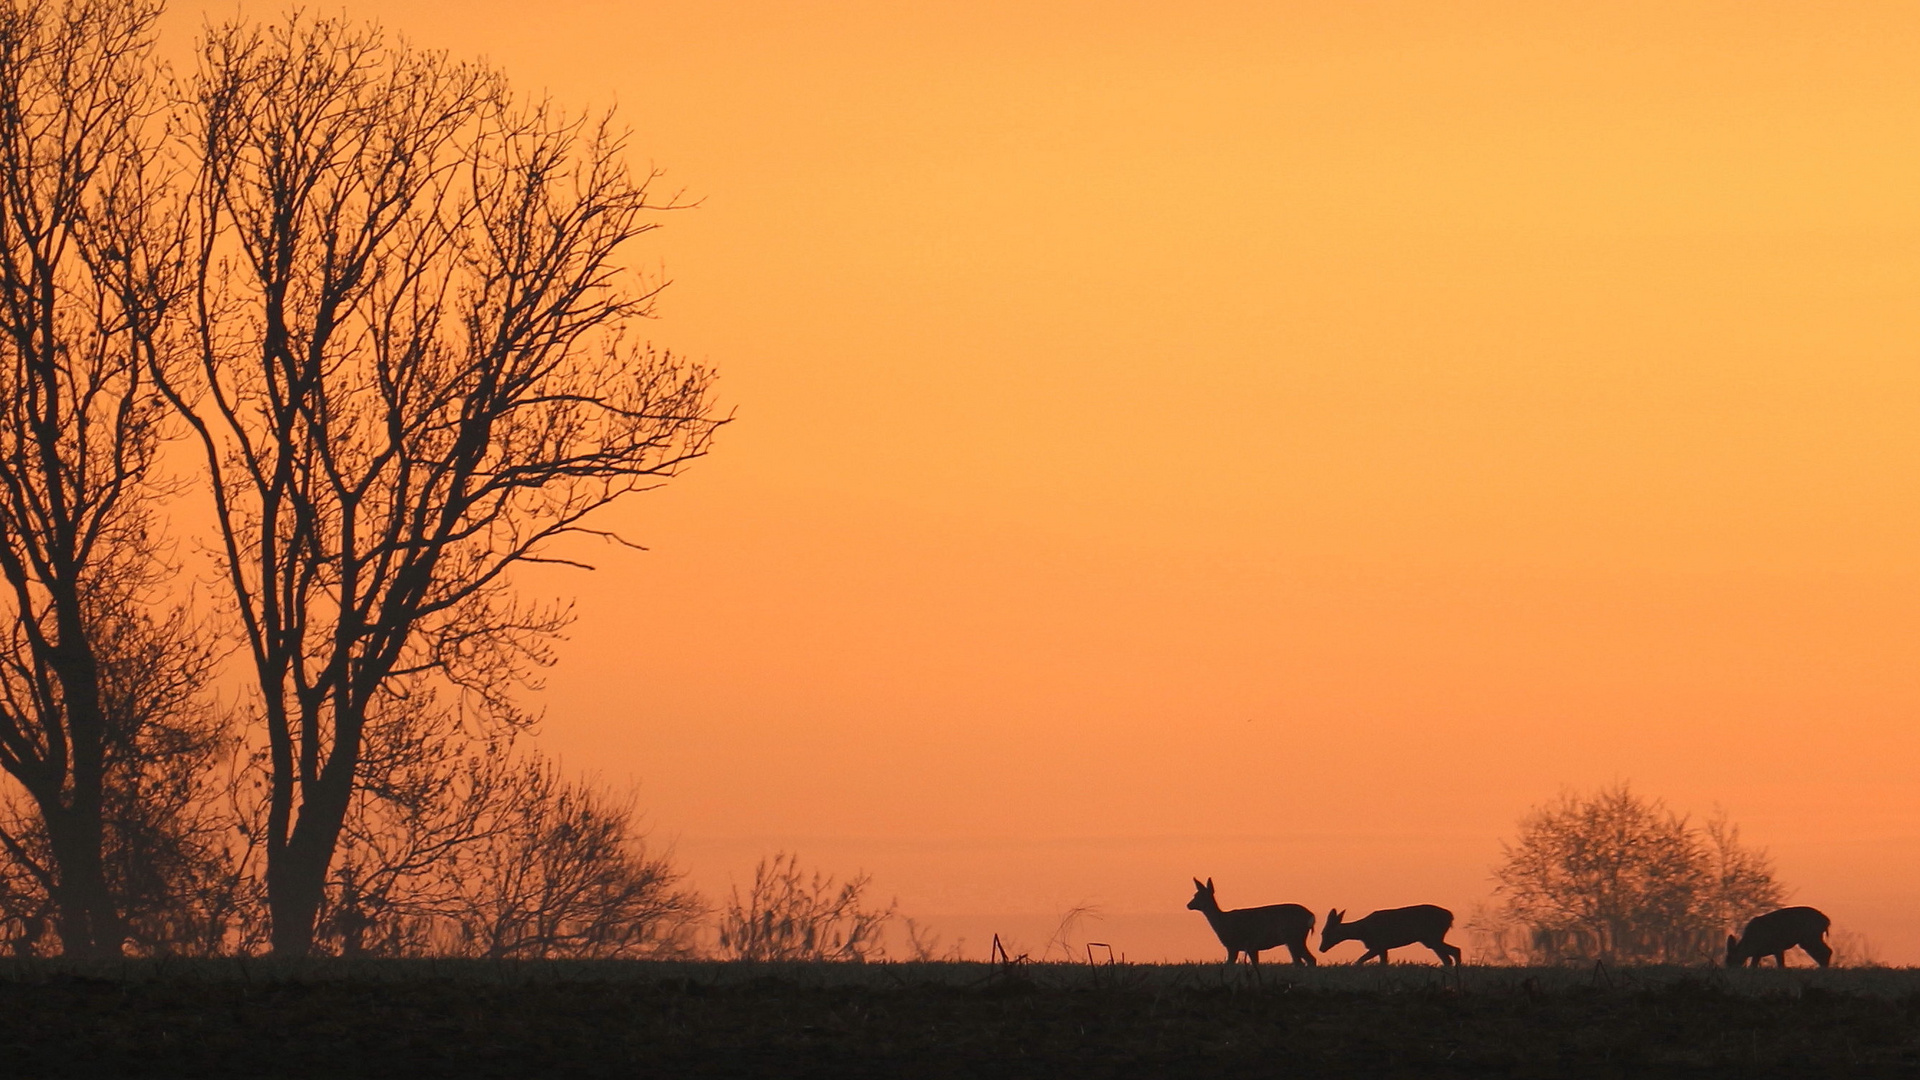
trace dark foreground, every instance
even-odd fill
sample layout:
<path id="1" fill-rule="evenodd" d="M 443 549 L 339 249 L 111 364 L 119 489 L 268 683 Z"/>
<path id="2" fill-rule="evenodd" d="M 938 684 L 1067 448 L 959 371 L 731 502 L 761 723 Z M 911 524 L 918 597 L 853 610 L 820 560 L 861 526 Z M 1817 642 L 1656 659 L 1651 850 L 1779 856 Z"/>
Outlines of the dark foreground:
<path id="1" fill-rule="evenodd" d="M 498 965 L 433 962 L 274 964 L 260 962 L 140 963 L 88 969 L 38 964 L 0 966 L 0 1076 L 396 1076 L 822 1077 L 1443 1076 L 1887 1076 L 1920 1074 L 1920 971 L 1540 970 L 1468 968 L 1450 976 L 1434 968 L 1267 970 L 1262 984 L 1213 966 L 1035 967 L 1012 971 L 967 964 L 832 966 L 677 964 Z"/>

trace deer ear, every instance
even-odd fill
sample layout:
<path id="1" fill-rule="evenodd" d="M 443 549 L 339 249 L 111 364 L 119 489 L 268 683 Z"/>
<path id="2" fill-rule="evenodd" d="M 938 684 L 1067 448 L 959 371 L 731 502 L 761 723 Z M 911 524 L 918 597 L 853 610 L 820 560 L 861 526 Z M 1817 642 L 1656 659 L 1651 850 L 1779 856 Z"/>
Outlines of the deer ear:
<path id="1" fill-rule="evenodd" d="M 1206 887 L 1197 877 L 1193 879 L 1193 883 L 1197 890 L 1204 890 Z"/>
<path id="2" fill-rule="evenodd" d="M 1206 883 L 1206 888 L 1211 892 L 1214 888 L 1213 878 L 1209 877 Z"/>

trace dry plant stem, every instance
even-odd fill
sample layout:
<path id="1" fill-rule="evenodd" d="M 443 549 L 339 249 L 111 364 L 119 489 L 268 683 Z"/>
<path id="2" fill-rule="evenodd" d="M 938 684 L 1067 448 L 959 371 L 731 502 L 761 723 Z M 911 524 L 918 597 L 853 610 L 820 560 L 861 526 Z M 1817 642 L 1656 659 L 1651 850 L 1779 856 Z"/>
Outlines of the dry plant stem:
<path id="1" fill-rule="evenodd" d="M 549 659 L 546 642 L 569 621 L 565 607 L 525 605 L 510 592 L 509 571 L 524 562 L 577 562 L 552 542 L 590 529 L 586 519 L 616 498 L 658 484 L 705 451 L 715 428 L 707 371 L 628 339 L 657 290 L 620 272 L 618 252 L 653 225 L 647 180 L 629 175 L 618 130 L 514 99 L 496 73 L 385 42 L 376 30 L 301 15 L 281 26 L 226 25 L 207 34 L 185 121 L 195 153 L 194 374 L 163 383 L 205 455 L 226 569 L 255 676 L 268 748 L 267 881 L 275 953 L 308 952 L 330 867 L 359 782 L 367 737 L 418 679 L 453 687 L 476 724 L 500 733 L 528 723 L 511 698 Z"/>
<path id="2" fill-rule="evenodd" d="M 118 955 L 127 929 L 109 890 L 104 815 L 114 729 L 101 683 L 111 659 L 101 655 L 96 621 L 108 607 L 123 615 L 153 577 L 159 550 L 143 505 L 166 411 L 149 377 L 171 363 L 166 325 L 179 292 L 179 242 L 159 139 L 163 102 L 149 53 L 158 4 L 81 0 L 45 3 L 0 3 L 0 575 L 4 575 L 4 628 L 0 634 L 0 765 L 25 788 L 44 831 L 44 863 L 16 827 L 4 838 L 7 853 L 37 870 L 57 915 L 61 947 L 75 956 Z"/>
<path id="3" fill-rule="evenodd" d="M 897 904 L 871 908 L 865 905 L 865 893 L 871 882 L 866 874 L 858 874 L 843 883 L 817 871 L 809 876 L 800 869 L 796 855 L 782 852 L 759 862 L 750 891 L 743 898 L 736 888 L 722 916 L 719 929 L 720 953 L 729 959 L 767 961 L 860 961 L 885 955 L 881 932 L 897 913 Z"/>

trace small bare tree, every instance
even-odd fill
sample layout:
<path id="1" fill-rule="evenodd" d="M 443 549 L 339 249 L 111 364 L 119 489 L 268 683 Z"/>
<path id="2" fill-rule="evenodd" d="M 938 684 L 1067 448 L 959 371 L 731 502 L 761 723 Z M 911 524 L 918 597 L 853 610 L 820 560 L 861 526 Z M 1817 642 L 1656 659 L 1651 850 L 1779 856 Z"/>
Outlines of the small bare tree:
<path id="1" fill-rule="evenodd" d="M 204 41 L 186 122 L 197 161 L 193 376 L 166 379 L 166 389 L 204 451 L 226 573 L 250 661 L 267 748 L 266 880 L 275 953 L 299 956 L 311 948 L 337 846 L 366 772 L 371 729 L 403 711 L 396 698 L 425 678 L 459 690 L 459 705 L 498 736 L 528 722 L 513 697 L 549 659 L 546 642 L 569 620 L 566 608 L 522 604 L 510 589 L 513 568 L 527 562 L 582 563 L 554 546 L 572 533 L 602 536 L 587 519 L 619 497 L 659 484 L 706 451 L 715 428 L 707 370 L 632 340 L 658 288 L 621 271 L 622 251 L 654 225 L 649 176 L 629 172 L 620 130 L 515 99 L 497 73 L 385 42 L 378 31 L 335 20 L 298 17 L 265 29 L 240 22 L 213 29 Z"/>
<path id="2" fill-rule="evenodd" d="M 694 922 L 705 910 L 667 857 L 650 853 L 631 802 L 612 799 L 588 781 L 566 779 L 554 764 L 500 739 L 477 738 L 465 732 L 456 715 L 422 694 L 408 712 L 373 726 L 367 752 L 367 776 L 348 818 L 319 923 L 319 944 L 343 955 L 467 955 L 491 958 L 599 958 L 676 956 L 690 951 Z"/>
<path id="3" fill-rule="evenodd" d="M 779 853 L 757 864 L 753 884 L 744 898 L 735 887 L 720 920 L 718 938 L 720 951 L 727 959 L 771 961 L 861 961 L 885 956 L 883 930 L 897 913 L 897 903 L 882 908 L 866 906 L 871 877 L 860 873 L 842 883 L 816 870 L 809 876 L 801 870 L 796 854 Z"/>
<path id="4" fill-rule="evenodd" d="M 0 842 L 46 891 L 63 951 L 79 956 L 120 954 L 128 931 L 107 857 L 109 816 L 145 815 L 150 809 L 109 793 L 116 755 L 155 747 L 156 735 L 140 731 L 143 705 L 129 698 L 117 717 L 105 686 L 117 662 L 103 636 L 135 626 L 134 608 L 151 601 L 160 555 L 150 503 L 167 405 L 149 376 L 172 362 L 169 331 L 183 282 L 181 235 L 163 153 L 165 97 L 151 53 L 159 4 L 150 0 L 0 1 L 0 580 L 0 764 L 25 792 L 35 811 L 0 834 Z M 186 633 L 189 623 L 162 619 L 154 630 Z M 140 892 L 122 866 L 120 887 Z M 40 831 L 41 841 L 28 841 L 21 828 Z"/>
<path id="5" fill-rule="evenodd" d="M 696 920 L 705 910 L 696 895 L 680 886 L 681 875 L 666 856 L 650 853 L 635 822 L 632 800 L 615 800 L 588 781 L 564 779 L 555 765 L 535 757 L 523 762 L 514 774 L 487 841 L 461 847 L 444 865 L 447 899 L 439 905 L 442 919 L 456 934 L 458 952 L 489 958 L 653 958 L 691 955 Z"/>
<path id="6" fill-rule="evenodd" d="M 109 731 L 103 804 L 108 888 L 123 919 L 127 942 L 141 953 L 213 954 L 227 949 L 249 914 L 251 888 L 234 835 L 233 800 L 241 745 L 230 714 L 210 699 L 218 657 L 217 640 L 204 632 L 204 621 L 187 606 L 129 606 L 92 619 L 100 654 L 102 698 Z"/>
<path id="7" fill-rule="evenodd" d="M 445 868 L 460 848 L 496 839 L 501 808 L 513 799 L 516 762 L 511 738 L 473 737 L 456 710 L 441 705 L 430 686 L 415 684 L 411 693 L 384 698 L 382 714 L 370 725 L 362 754 L 363 781 L 355 789 L 319 915 L 318 939 L 326 949 L 344 955 L 414 955 L 435 949 L 437 906 L 447 898 Z"/>
<path id="8" fill-rule="evenodd" d="M 90 642 L 99 661 L 98 682 L 103 722 L 103 751 L 101 856 L 105 890 L 126 944 L 141 952 L 210 953 L 227 947 L 230 933 L 244 920 L 246 884 L 233 837 L 231 767 L 240 749 L 227 713 L 212 705 L 208 691 L 217 663 L 215 640 L 199 631 L 195 614 L 185 607 L 146 603 L 156 583 L 132 580 L 127 565 L 109 559 L 96 566 L 83 610 Z M 50 909 L 59 873 L 43 818 L 16 802 L 3 827 L 5 876 L 17 884 L 0 890 L 0 911 L 18 951 L 44 952 L 45 935 L 35 913 Z M 146 551 L 121 547 L 116 553 L 150 566 Z"/>
<path id="9" fill-rule="evenodd" d="M 1658 801 L 1642 798 L 1623 783 L 1586 796 L 1568 793 L 1522 818 L 1518 841 L 1503 845 L 1504 860 L 1494 871 L 1503 922 L 1526 929 L 1525 949 L 1534 959 L 1603 958 L 1620 962 L 1691 962 L 1712 955 L 1729 928 L 1779 904 L 1781 893 L 1765 853 L 1740 846 L 1737 828 L 1718 818 L 1699 828 Z"/>
<path id="10" fill-rule="evenodd" d="M 38 808 L 9 792 L 0 799 L 0 831 L 6 838 L 4 857 L 0 857 L 0 939 L 10 955 L 20 958 L 46 955 L 60 946 L 57 931 L 59 916 L 52 897 L 56 894 L 53 856 L 47 849 L 45 830 L 38 816 Z"/>

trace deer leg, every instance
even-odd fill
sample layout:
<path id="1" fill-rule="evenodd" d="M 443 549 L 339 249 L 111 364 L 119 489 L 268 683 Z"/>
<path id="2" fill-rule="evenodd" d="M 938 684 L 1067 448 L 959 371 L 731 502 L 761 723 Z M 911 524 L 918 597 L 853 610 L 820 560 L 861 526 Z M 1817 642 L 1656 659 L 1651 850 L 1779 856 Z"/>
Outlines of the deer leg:
<path id="1" fill-rule="evenodd" d="M 1227 965 L 1232 967 L 1237 961 L 1241 950 L 1229 947 L 1228 952 Z"/>
<path id="2" fill-rule="evenodd" d="M 1259 967 L 1259 950 L 1247 950 L 1250 964 L 1256 969 Z"/>

